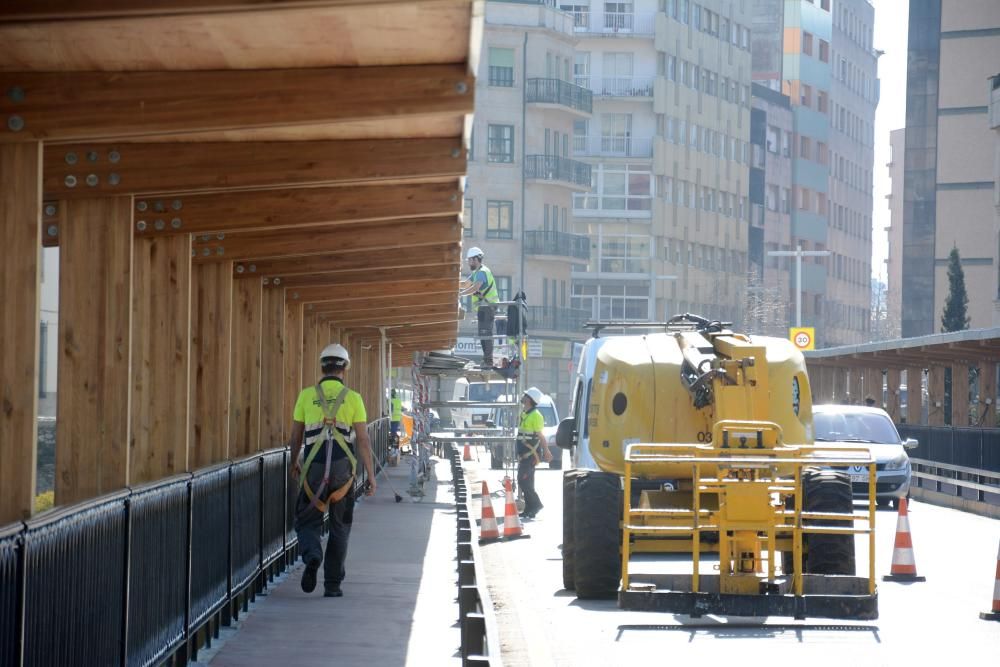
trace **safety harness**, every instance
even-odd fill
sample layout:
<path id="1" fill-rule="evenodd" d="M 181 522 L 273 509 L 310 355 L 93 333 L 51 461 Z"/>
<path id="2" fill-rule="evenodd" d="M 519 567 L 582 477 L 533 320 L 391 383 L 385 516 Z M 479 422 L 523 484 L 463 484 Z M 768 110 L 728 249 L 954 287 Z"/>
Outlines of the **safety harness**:
<path id="1" fill-rule="evenodd" d="M 525 460 L 534 456 L 536 464 L 541 463 L 542 458 L 539 452 L 540 441 L 538 433 L 521 433 L 519 430 L 518 438 L 521 442 L 529 451 L 519 456 L 519 460 Z M 533 412 L 536 408 L 532 408 Z"/>
<path id="2" fill-rule="evenodd" d="M 327 512 L 329 505 L 343 499 L 352 487 L 356 474 L 357 460 L 340 431 L 336 427 L 336 414 L 346 398 L 348 390 L 345 386 L 334 400 L 332 407 L 326 400 L 321 381 L 315 387 L 324 417 L 323 428 L 326 437 L 323 445 L 326 451 L 324 476 L 317 490 L 312 490 L 308 482 L 308 471 L 320 448 L 319 444 L 314 443 L 302 469 L 299 482 L 300 490 L 304 490 L 311 504 L 322 513 Z M 324 499 L 324 493 L 329 483 L 332 460 L 332 445 L 334 441 L 341 447 L 351 464 L 351 477 L 340 487 L 331 491 Z"/>

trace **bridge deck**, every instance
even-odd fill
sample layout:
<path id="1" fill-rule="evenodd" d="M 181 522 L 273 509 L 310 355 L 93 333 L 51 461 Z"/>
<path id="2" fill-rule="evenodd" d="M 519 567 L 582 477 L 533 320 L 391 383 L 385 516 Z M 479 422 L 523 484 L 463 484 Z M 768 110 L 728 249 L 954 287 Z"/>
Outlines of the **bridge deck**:
<path id="1" fill-rule="evenodd" d="M 455 557 L 454 504 L 450 489 L 451 472 L 445 462 L 436 460 L 435 475 L 425 486 L 426 496 L 416 503 L 405 492 L 409 468 L 405 465 L 387 469 L 393 484 L 405 498 L 398 505 L 383 474 L 375 497 L 364 499 L 357 507 L 350 543 L 342 598 L 323 598 L 321 569 L 317 589 L 308 596 L 301 591 L 299 583 L 303 567 L 300 561 L 281 584 L 256 603 L 213 655 L 203 651 L 198 662 L 216 667 L 335 664 L 398 667 L 404 665 L 461 665 L 456 653 L 461 642 L 457 620 Z"/>

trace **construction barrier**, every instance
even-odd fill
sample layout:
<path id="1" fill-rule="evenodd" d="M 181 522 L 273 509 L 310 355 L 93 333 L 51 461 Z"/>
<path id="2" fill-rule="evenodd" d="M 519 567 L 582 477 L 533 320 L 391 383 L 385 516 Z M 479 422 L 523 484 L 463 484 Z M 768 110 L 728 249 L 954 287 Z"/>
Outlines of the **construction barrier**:
<path id="1" fill-rule="evenodd" d="M 906 497 L 899 500 L 899 507 L 890 574 L 883 577 L 883 581 L 910 582 L 921 582 L 927 579 L 917 574 L 914 554 L 908 519 L 908 505 Z"/>
<path id="2" fill-rule="evenodd" d="M 991 609 L 989 612 L 984 612 L 980 613 L 980 619 L 987 620 L 1000 621 L 1000 547 L 998 547 L 998 551 L 996 568 Z"/>

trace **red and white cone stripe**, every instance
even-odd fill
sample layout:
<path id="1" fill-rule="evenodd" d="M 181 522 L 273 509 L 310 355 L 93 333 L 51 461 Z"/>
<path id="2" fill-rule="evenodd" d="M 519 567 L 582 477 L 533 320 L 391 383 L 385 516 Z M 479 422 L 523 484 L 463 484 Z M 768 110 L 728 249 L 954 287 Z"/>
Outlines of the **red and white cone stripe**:
<path id="1" fill-rule="evenodd" d="M 515 500 L 509 480 L 505 480 L 505 506 L 504 527 L 503 538 L 508 539 L 517 538 L 523 536 L 523 529 L 520 520 Z"/>
<path id="2" fill-rule="evenodd" d="M 500 539 L 499 529 L 492 506 L 488 490 L 486 481 L 482 481 L 481 504 L 481 520 L 480 524 L 481 530 L 480 539 L 480 543 L 486 542 Z"/>
<path id="3" fill-rule="evenodd" d="M 925 578 L 917 575 L 914 553 L 908 518 L 907 503 L 906 497 L 899 500 L 899 508 L 890 575 L 883 578 L 887 581 L 924 581 Z"/>
<path id="4" fill-rule="evenodd" d="M 997 561 L 993 597 L 991 611 L 980 613 L 980 618 L 986 620 L 1000 621 L 1000 547 L 998 547 Z"/>

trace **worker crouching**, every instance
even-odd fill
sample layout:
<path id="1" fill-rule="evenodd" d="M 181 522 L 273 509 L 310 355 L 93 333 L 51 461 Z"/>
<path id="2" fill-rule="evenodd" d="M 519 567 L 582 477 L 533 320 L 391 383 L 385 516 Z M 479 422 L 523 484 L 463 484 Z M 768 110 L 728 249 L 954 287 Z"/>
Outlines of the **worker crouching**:
<path id="1" fill-rule="evenodd" d="M 543 507 L 535 488 L 535 466 L 542 461 L 548 462 L 552 460 L 543 431 L 544 419 L 537 407 L 542 399 L 542 392 L 534 386 L 526 390 L 521 400 L 522 410 L 516 444 L 516 452 L 518 459 L 517 479 L 524 496 L 524 511 L 519 515 L 523 518 L 534 518 Z"/>

